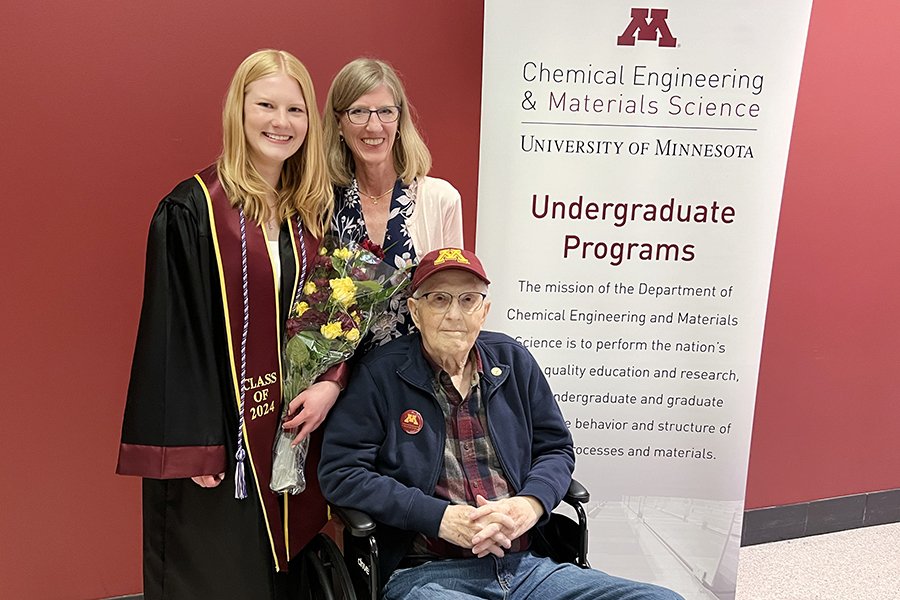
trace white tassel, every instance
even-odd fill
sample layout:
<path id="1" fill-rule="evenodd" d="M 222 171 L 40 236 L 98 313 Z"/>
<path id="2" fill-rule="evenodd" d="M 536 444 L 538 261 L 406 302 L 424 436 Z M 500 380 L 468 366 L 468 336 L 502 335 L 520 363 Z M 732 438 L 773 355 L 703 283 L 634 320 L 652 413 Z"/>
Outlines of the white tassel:
<path id="1" fill-rule="evenodd" d="M 242 461 L 237 463 L 235 474 L 235 498 L 240 499 L 246 499 L 247 495 L 244 466 L 244 462 Z"/>

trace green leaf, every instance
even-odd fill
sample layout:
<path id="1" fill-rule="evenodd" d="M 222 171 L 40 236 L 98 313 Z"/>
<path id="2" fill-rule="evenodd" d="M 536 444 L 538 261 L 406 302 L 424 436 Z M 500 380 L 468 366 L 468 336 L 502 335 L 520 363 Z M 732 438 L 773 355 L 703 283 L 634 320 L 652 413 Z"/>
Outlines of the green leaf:
<path id="1" fill-rule="evenodd" d="M 377 281 L 369 280 L 365 280 L 361 281 L 356 281 L 355 284 L 359 291 L 358 291 L 357 295 L 377 293 L 381 292 L 383 289 L 383 285 Z"/>
<path id="2" fill-rule="evenodd" d="M 300 365 L 309 359 L 309 350 L 302 335 L 297 335 L 287 342 L 285 353 L 289 361 L 296 365 Z"/>

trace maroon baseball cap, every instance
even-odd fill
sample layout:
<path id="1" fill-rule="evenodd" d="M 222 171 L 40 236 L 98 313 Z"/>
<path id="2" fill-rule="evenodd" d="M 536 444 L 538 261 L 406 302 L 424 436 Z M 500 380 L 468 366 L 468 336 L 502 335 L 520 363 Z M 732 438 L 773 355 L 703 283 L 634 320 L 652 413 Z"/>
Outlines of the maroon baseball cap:
<path id="1" fill-rule="evenodd" d="M 473 252 L 458 248 L 444 248 L 429 252 L 421 260 L 416 267 L 411 284 L 411 291 L 415 291 L 427 278 L 445 269 L 461 269 L 469 272 L 482 280 L 487 284 L 491 284 L 480 261 Z"/>

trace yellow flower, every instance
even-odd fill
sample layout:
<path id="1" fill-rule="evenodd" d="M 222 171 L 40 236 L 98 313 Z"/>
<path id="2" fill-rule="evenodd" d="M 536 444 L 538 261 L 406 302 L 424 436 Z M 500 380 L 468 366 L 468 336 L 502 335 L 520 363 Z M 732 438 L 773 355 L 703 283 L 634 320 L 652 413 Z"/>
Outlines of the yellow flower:
<path id="1" fill-rule="evenodd" d="M 351 259 L 352 253 L 349 249 L 345 247 L 334 249 L 333 256 L 345 261 Z"/>
<path id="2" fill-rule="evenodd" d="M 308 303 L 304 302 L 299 302 L 295 307 L 295 315 L 298 317 L 302 316 L 309 308 Z"/>
<path id="3" fill-rule="evenodd" d="M 346 277 L 344 278 L 338 278 L 330 280 L 329 284 L 332 290 L 332 297 L 334 301 L 343 306 L 349 306 L 355 301 L 356 293 L 356 286 L 351 278 Z"/>
<path id="4" fill-rule="evenodd" d="M 317 290 L 315 283 L 309 280 L 303 287 L 303 293 L 307 295 L 314 294 Z"/>
<path id="5" fill-rule="evenodd" d="M 354 328 L 349 331 L 343 334 L 346 340 L 353 342 L 357 341 L 360 337 L 360 332 L 358 328 Z"/>
<path id="6" fill-rule="evenodd" d="M 327 254 L 327 249 L 323 246 L 319 248 L 318 254 L 321 256 L 323 256 Z"/>
<path id="7" fill-rule="evenodd" d="M 352 311 L 351 316 L 354 321 L 357 325 L 361 322 L 361 317 L 358 311 Z"/>
<path id="8" fill-rule="evenodd" d="M 334 339 L 341 335 L 342 331 L 342 327 L 340 321 L 333 321 L 329 323 L 321 326 L 320 331 L 325 338 L 329 339 Z"/>

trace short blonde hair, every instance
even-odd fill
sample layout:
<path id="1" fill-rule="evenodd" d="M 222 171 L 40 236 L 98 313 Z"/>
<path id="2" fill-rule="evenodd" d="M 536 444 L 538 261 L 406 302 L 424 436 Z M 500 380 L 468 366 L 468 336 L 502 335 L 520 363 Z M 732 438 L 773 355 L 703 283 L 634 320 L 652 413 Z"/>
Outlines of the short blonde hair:
<path id="1" fill-rule="evenodd" d="M 408 184 L 417 178 L 424 177 L 430 170 L 432 162 L 431 155 L 413 121 L 413 110 L 398 74 L 389 64 L 381 60 L 369 58 L 357 58 L 343 67 L 332 82 L 326 101 L 324 118 L 326 153 L 329 174 L 333 182 L 342 186 L 349 186 L 355 170 L 354 158 L 349 148 L 340 139 L 339 121 L 343 113 L 359 98 L 380 85 L 385 85 L 391 92 L 397 104 L 401 108 L 398 128 L 399 136 L 393 147 L 394 166 L 400 178 Z"/>
<path id="2" fill-rule="evenodd" d="M 257 51 L 246 58 L 236 70 L 225 98 L 223 113 L 223 151 L 217 162 L 219 177 L 225 191 L 233 206 L 240 206 L 247 217 L 261 223 L 272 216 L 264 197 L 273 191 L 252 164 L 244 128 L 244 101 L 248 85 L 260 79 L 277 74 L 286 74 L 298 83 L 307 107 L 308 127 L 305 139 L 299 150 L 285 161 L 282 168 L 277 196 L 276 218 L 283 220 L 299 214 L 306 229 L 316 237 L 321 237 L 325 232 L 333 206 L 333 193 L 326 169 L 322 128 L 312 82 L 307 70 L 297 58 L 285 51 L 266 49 Z"/>

